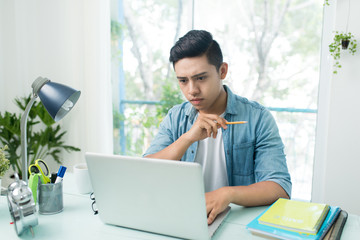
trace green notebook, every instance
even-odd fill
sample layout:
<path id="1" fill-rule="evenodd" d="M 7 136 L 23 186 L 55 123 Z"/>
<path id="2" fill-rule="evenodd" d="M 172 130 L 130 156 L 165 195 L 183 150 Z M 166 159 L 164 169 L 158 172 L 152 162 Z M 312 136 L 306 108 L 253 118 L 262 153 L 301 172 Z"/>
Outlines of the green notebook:
<path id="1" fill-rule="evenodd" d="M 316 235 L 324 220 L 329 210 L 329 206 L 326 204 L 315 203 L 299 201 L 292 200 L 280 198 L 259 218 L 258 222 L 262 224 L 297 232 L 304 234 Z"/>

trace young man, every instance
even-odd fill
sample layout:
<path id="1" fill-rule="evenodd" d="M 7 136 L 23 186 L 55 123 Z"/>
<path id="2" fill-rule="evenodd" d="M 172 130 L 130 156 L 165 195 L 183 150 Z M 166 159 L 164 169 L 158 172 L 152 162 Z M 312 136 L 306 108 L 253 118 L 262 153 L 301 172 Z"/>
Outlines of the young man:
<path id="1" fill-rule="evenodd" d="M 206 204 L 208 216 L 208 223 L 211 224 L 217 215 L 221 212 L 231 203 L 247 206 L 269 205 L 280 197 L 289 198 L 291 193 L 291 182 L 283 149 L 284 147 L 275 122 L 269 111 L 259 104 L 233 94 L 229 88 L 222 83 L 226 76 L 228 69 L 228 64 L 223 61 L 221 49 L 210 33 L 205 31 L 192 30 L 177 41 L 170 52 L 170 59 L 172 63 L 182 92 L 188 101 L 174 107 L 169 112 L 160 126 L 159 132 L 144 156 L 154 158 L 178 160 L 201 163 L 203 170 L 206 195 Z M 226 122 L 247 121 L 247 123 L 230 125 Z"/>

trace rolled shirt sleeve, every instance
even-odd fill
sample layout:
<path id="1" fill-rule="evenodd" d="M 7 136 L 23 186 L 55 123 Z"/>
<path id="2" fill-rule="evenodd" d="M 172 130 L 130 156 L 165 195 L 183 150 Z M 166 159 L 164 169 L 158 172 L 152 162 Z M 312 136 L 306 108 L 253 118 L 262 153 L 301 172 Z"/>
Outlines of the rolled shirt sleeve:
<path id="1" fill-rule="evenodd" d="M 286 157 L 284 151 L 284 146 L 280 136 L 278 128 L 275 121 L 273 117 L 268 110 L 264 109 L 261 114 L 260 120 L 256 129 L 255 152 L 254 158 L 255 168 L 255 176 L 256 182 L 265 181 L 272 181 L 277 183 L 285 190 L 289 197 L 291 196 L 291 190 L 292 186 L 291 181 L 286 162 Z"/>

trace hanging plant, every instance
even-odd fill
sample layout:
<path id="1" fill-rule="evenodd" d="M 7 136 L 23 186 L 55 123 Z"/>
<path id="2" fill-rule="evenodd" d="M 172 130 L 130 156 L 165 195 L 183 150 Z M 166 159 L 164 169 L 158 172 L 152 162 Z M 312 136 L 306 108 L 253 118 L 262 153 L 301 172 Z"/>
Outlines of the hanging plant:
<path id="1" fill-rule="evenodd" d="M 357 42 L 353 34 L 349 33 L 339 33 L 337 30 L 334 36 L 333 42 L 329 45 L 329 50 L 332 57 L 333 55 L 334 63 L 334 69 L 333 73 L 337 75 L 337 69 L 341 68 L 342 67 L 340 63 L 341 51 L 343 50 L 347 50 L 353 55 L 355 54 L 357 46 Z"/>
<path id="2" fill-rule="evenodd" d="M 329 0 L 325 0 L 323 5 L 326 6 L 324 5 L 328 5 L 329 7 L 330 3 L 329 5 Z"/>

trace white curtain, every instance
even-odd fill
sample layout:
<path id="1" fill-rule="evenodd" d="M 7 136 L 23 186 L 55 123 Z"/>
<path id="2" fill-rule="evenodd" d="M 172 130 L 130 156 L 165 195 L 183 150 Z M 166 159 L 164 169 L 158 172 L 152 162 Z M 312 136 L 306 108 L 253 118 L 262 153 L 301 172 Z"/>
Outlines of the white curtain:
<path id="1" fill-rule="evenodd" d="M 82 92 L 79 100 L 70 113 L 58 123 L 67 133 L 64 138 L 67 144 L 81 148 L 81 153 L 63 154 L 63 165 L 70 167 L 76 163 L 85 161 L 84 156 L 85 151 L 108 153 L 113 153 L 112 132 L 112 105 L 110 71 L 110 4 L 108 0 L 0 0 L 0 111 L 19 111 L 13 101 L 15 97 L 23 97 L 32 91 L 31 84 L 39 76 L 46 77 L 53 81 L 70 86 Z M 57 171 L 55 162 L 49 164 Z"/>

